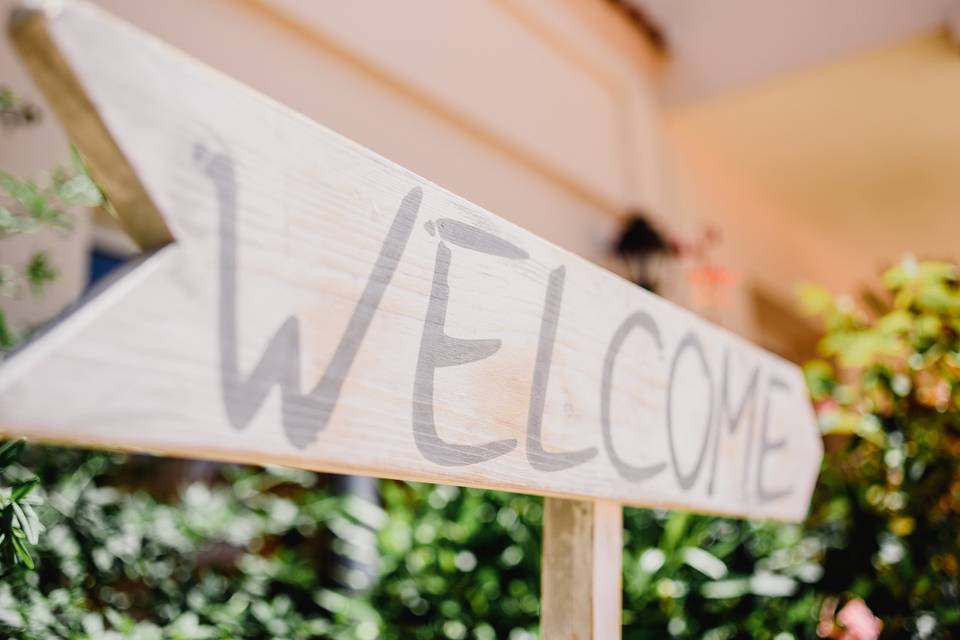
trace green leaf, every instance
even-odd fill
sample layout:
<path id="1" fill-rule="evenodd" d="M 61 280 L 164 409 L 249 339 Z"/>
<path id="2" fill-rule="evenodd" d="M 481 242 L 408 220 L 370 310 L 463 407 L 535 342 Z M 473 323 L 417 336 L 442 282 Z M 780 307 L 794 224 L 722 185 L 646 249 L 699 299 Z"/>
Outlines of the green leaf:
<path id="1" fill-rule="evenodd" d="M 795 287 L 795 292 L 799 300 L 802 311 L 808 316 L 823 315 L 833 311 L 836 305 L 833 295 L 824 287 L 810 283 L 800 283 Z"/>
<path id="2" fill-rule="evenodd" d="M 71 177 L 61 184 L 57 186 L 57 195 L 66 204 L 82 206 L 96 206 L 102 203 L 103 199 L 100 191 L 94 182 L 85 174 L 79 174 Z"/>
<path id="3" fill-rule="evenodd" d="M 28 542 L 32 545 L 37 545 L 39 542 L 39 537 L 43 527 L 34 509 L 29 504 L 12 503 L 20 509 L 21 515 L 25 520 L 25 526 L 22 527 L 26 534 Z"/>
<path id="4" fill-rule="evenodd" d="M 39 479 L 35 478 L 16 484 L 12 490 L 11 499 L 15 501 L 24 497 L 32 491 L 39 483 Z"/>
<path id="5" fill-rule="evenodd" d="M 669 556 L 676 549 L 679 542 L 687 530 L 690 517 L 690 513 L 677 511 L 670 514 L 664 529 L 663 540 L 662 538 L 660 546 Z"/>
<path id="6" fill-rule="evenodd" d="M 12 502 L 11 505 L 15 518 L 30 544 L 35 544 L 38 539 L 38 533 L 33 530 L 31 522 L 22 508 L 17 502 Z"/>
<path id="7" fill-rule="evenodd" d="M 9 236 L 17 234 L 29 232 L 32 228 L 33 224 L 29 219 L 16 215 L 8 208 L 0 206 L 0 236 Z"/>
<path id="8" fill-rule="evenodd" d="M 920 337 L 935 337 L 941 333 L 942 327 L 942 323 L 939 316 L 931 314 L 925 314 L 917 320 L 917 332 Z"/>
<path id="9" fill-rule="evenodd" d="M 14 347 L 18 341 L 13 331 L 6 320 L 6 316 L 2 309 L 0 309 L 0 350 L 8 350 Z M 0 470 L 4 466 L 0 463 Z"/>
<path id="10" fill-rule="evenodd" d="M 17 555 L 27 568 L 33 570 L 35 566 L 33 559 L 25 543 L 20 539 L 14 536 L 11 541 Z"/>
<path id="11" fill-rule="evenodd" d="M 73 175 L 61 186 L 60 197 L 69 204 L 75 204 L 89 207 L 98 206 L 104 203 L 104 197 L 100 189 L 89 175 L 85 161 L 75 145 L 71 145 L 71 166 Z"/>
<path id="12" fill-rule="evenodd" d="M 0 446 L 0 472 L 7 467 L 18 460 L 25 446 L 25 441 L 21 439 L 9 441 Z"/>
<path id="13" fill-rule="evenodd" d="M 55 280 L 59 275 L 59 269 L 53 265 L 48 256 L 45 252 L 41 251 L 34 254 L 31 258 L 25 270 L 25 276 L 34 295 L 39 295 L 47 285 Z"/>
<path id="14" fill-rule="evenodd" d="M 921 287 L 916 296 L 916 303 L 920 308 L 937 313 L 942 313 L 955 314 L 960 313 L 960 297 L 953 291 L 945 285 L 941 283 L 936 283 Z"/>
<path id="15" fill-rule="evenodd" d="M 881 332 L 887 334 L 898 334 L 907 332 L 913 323 L 913 315 L 905 309 L 897 309 L 885 315 L 877 321 L 876 328 Z"/>
<path id="16" fill-rule="evenodd" d="M 0 171 L 0 187 L 8 193 L 10 197 L 26 207 L 39 196 L 39 192 L 35 185 L 28 180 L 18 178 L 8 173 Z"/>
<path id="17" fill-rule="evenodd" d="M 701 590 L 702 595 L 708 599 L 729 599 L 738 598 L 749 592 L 750 588 L 750 581 L 746 578 L 735 578 L 731 579 L 708 582 L 702 585 Z"/>
<path id="18" fill-rule="evenodd" d="M 705 550 L 697 547 L 687 547 L 682 551 L 682 556 L 685 563 L 713 580 L 718 580 L 723 578 L 727 575 L 728 571 L 726 564 L 721 560 L 712 554 Z"/>
<path id="19" fill-rule="evenodd" d="M 31 220 L 38 224 L 58 227 L 68 229 L 72 226 L 70 220 L 62 211 L 51 205 L 48 197 L 40 187 L 30 180 L 22 179 L 4 172 L 0 172 L 0 187 L 25 209 Z M 36 226 L 20 232 L 35 230 Z"/>
<path id="20" fill-rule="evenodd" d="M 803 368 L 804 375 L 807 386 L 815 400 L 820 400 L 828 396 L 835 383 L 835 374 L 832 365 L 826 361 L 821 359 L 817 359 L 804 363 Z"/>
<path id="21" fill-rule="evenodd" d="M 958 266 L 947 262 L 931 261 L 917 262 L 914 258 L 908 257 L 883 274 L 882 278 L 885 286 L 892 290 L 899 290 L 909 286 L 917 284 L 921 285 L 956 281 L 958 274 Z"/>
<path id="22" fill-rule="evenodd" d="M 836 356 L 841 367 L 865 367 L 886 356 L 902 356 L 905 348 L 903 343 L 895 337 L 871 330 L 866 330 L 844 334 L 838 333 L 827 336 L 821 343 L 827 354 Z"/>

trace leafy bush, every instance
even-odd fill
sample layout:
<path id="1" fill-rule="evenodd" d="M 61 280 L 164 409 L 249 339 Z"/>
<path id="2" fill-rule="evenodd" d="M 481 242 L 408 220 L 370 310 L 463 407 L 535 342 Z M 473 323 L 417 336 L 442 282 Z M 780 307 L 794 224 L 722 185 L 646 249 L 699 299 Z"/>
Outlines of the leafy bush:
<path id="1" fill-rule="evenodd" d="M 283 469 L 261 470 L 145 458 L 33 447 L 24 463 L 38 473 L 45 490 L 45 506 L 39 509 L 46 530 L 35 550 L 37 571 L 6 565 L 0 583 L 0 633 L 9 638 L 172 638 L 176 639 L 290 637 L 352 638 L 357 624 L 375 616 L 360 603 L 344 611 L 325 611 L 317 602 L 323 598 L 323 578 L 312 558 L 322 558 L 329 537 L 322 525 L 347 512 L 323 489 L 316 474 Z M 168 481 L 197 466 L 216 470 L 208 480 L 187 485 L 172 504 L 160 494 L 171 491 Z"/>
<path id="2" fill-rule="evenodd" d="M 960 395 L 960 270 L 954 263 L 905 261 L 883 275 L 884 294 L 871 296 L 869 306 L 858 306 L 846 297 L 835 297 L 816 287 L 806 286 L 802 293 L 808 311 L 824 316 L 827 331 L 819 346 L 825 359 L 809 363 L 805 369 L 824 432 L 829 434 L 827 457 L 810 523 L 824 535 L 839 539 L 836 550 L 826 556 L 823 587 L 833 593 L 845 592 L 863 597 L 892 634 L 925 637 L 957 635 L 960 628 Z"/>
<path id="3" fill-rule="evenodd" d="M 539 576 L 542 499 L 522 495 L 388 481 L 380 482 L 384 509 L 355 498 L 334 498 L 325 477 L 310 472 L 191 463 L 31 446 L 24 463 L 39 475 L 45 503 L 38 508 L 46 531 L 35 550 L 37 571 L 5 563 L 0 578 L 0 633 L 17 638 L 307 638 L 528 639 L 536 637 L 539 611 Z M 772 617 L 755 614 L 755 600 L 770 601 L 792 589 L 802 563 L 785 560 L 756 574 L 746 540 L 757 553 L 793 547 L 800 528 L 791 529 L 632 509 L 627 512 L 628 536 L 625 560 L 626 638 L 661 637 L 668 626 L 675 635 L 693 636 L 714 627 L 713 637 L 729 637 L 752 626 L 761 638 Z M 335 570 L 333 551 L 348 555 L 374 535 L 381 577 L 369 590 L 357 591 Z M 812 606 L 779 599 L 783 607 L 808 620 Z M 202 479 L 175 487 L 176 478 L 193 475 L 196 468 L 205 470 Z M 726 567 L 735 557 L 742 557 L 743 575 Z M 737 610 L 754 616 L 751 622 L 736 623 Z"/>
<path id="4" fill-rule="evenodd" d="M 389 481 L 380 482 L 383 509 L 358 499 L 334 497 L 325 478 L 309 472 L 191 463 L 31 446 L 23 463 L 38 473 L 45 501 L 38 509 L 46 531 L 36 549 L 37 571 L 5 564 L 0 580 L 0 632 L 19 638 L 250 638 L 527 639 L 536 637 L 539 611 L 539 577 L 542 499 L 514 494 Z M 802 583 L 819 577 L 810 559 L 819 549 L 796 527 L 748 523 L 628 508 L 625 559 L 625 637 L 733 637 L 747 633 L 766 638 L 787 627 L 808 628 L 818 606 L 810 596 L 788 598 Z M 357 590 L 336 570 L 333 552 L 349 555 L 372 539 L 378 551 L 380 580 L 367 590 Z M 175 479 L 198 475 L 203 477 L 177 487 Z"/>
<path id="5" fill-rule="evenodd" d="M 385 510 L 359 499 L 334 497 L 326 478 L 313 473 L 279 468 L 259 469 L 30 446 L 22 463 L 38 473 L 45 503 L 38 508 L 46 531 L 34 551 L 36 571 L 4 562 L 0 576 L 0 636 L 20 638 L 320 638 L 532 638 L 537 624 L 540 500 L 530 497 L 428 485 L 382 482 Z M 349 555 L 351 547 L 361 548 L 368 538 L 379 548 L 382 579 L 366 592 L 355 591 L 335 568 L 334 551 Z M 176 480 L 200 468 L 202 479 L 177 487 Z"/>
<path id="6" fill-rule="evenodd" d="M 767 638 L 807 637 L 815 624 L 820 598 L 809 586 L 823 576 L 818 562 L 823 552 L 823 542 L 805 533 L 801 526 L 742 521 L 672 512 L 626 509 L 625 516 L 624 594 L 624 640 L 670 636 L 719 639 L 743 637 Z"/>

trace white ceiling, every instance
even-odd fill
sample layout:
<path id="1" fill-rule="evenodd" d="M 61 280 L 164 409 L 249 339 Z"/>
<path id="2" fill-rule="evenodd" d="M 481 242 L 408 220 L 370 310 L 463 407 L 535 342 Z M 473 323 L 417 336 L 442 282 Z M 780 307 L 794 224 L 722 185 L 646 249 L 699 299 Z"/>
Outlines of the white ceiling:
<path id="1" fill-rule="evenodd" d="M 740 90 L 671 109 L 667 118 L 673 141 L 694 166 L 704 198 L 701 208 L 722 229 L 746 276 L 782 300 L 788 300 L 797 281 L 814 280 L 837 291 L 852 292 L 875 282 L 878 271 L 909 253 L 919 258 L 959 259 L 957 239 L 960 235 L 960 49 L 944 33 L 934 33 L 771 80 Z"/>
<path id="2" fill-rule="evenodd" d="M 932 31 L 960 17 L 960 0 L 626 0 L 637 7 L 661 29 L 668 43 L 669 55 L 664 78 L 664 94 L 668 104 L 687 103 L 781 76 L 797 70 L 884 46 Z"/>

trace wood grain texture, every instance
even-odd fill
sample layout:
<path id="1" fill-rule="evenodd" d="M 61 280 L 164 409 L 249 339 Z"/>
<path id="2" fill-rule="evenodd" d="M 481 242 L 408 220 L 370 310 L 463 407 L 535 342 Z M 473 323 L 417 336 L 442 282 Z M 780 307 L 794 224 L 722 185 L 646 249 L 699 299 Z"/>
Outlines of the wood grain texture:
<path id="1" fill-rule="evenodd" d="M 601 501 L 585 501 L 547 498 L 544 505 L 544 526 L 541 613 L 541 637 L 547 640 L 617 640 L 621 637 L 622 508 L 619 504 Z"/>
<path id="2" fill-rule="evenodd" d="M 0 432 L 87 445 L 485 487 L 554 496 L 795 520 L 804 516 L 822 451 L 800 372 L 793 366 L 456 196 L 171 49 L 86 3 L 75 2 L 56 16 L 20 18 L 12 33 L 29 66 L 65 119 L 78 112 L 94 126 L 67 125 L 127 225 L 160 230 L 146 246 L 163 245 L 163 229 L 174 239 L 0 367 Z M 134 197 L 116 197 L 125 189 L 141 190 Z"/>

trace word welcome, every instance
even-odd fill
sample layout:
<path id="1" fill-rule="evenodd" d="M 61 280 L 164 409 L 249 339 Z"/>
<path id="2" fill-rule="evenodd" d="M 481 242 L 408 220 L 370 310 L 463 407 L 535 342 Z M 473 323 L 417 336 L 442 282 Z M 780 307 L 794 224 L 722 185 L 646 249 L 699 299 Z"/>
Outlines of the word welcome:
<path id="1" fill-rule="evenodd" d="M 403 197 L 379 250 L 373 268 L 321 379 L 304 393 L 300 373 L 300 321 L 291 315 L 273 335 L 250 373 L 241 373 L 238 356 L 237 247 L 237 182 L 231 158 L 198 145 L 196 153 L 217 193 L 220 229 L 219 266 L 219 346 L 223 404 L 232 427 L 245 428 L 275 385 L 280 390 L 282 422 L 287 439 L 297 448 L 306 448 L 327 427 L 355 358 L 402 257 L 416 223 L 423 195 L 421 187 L 414 187 Z M 741 397 L 731 400 L 729 390 L 729 352 L 725 352 L 722 372 L 712 371 L 700 340 L 694 332 L 686 332 L 670 355 L 666 407 L 667 459 L 641 466 L 628 462 L 615 445 L 612 432 L 611 401 L 613 372 L 626 340 L 636 331 L 649 336 L 661 357 L 666 355 L 658 323 L 651 314 L 638 309 L 624 318 L 610 338 L 604 355 L 602 380 L 598 391 L 603 451 L 617 474 L 628 482 L 639 483 L 671 470 L 679 489 L 688 493 L 705 473 L 708 494 L 713 495 L 722 438 L 737 436 L 738 426 L 745 423 L 747 448 L 741 482 L 744 494 L 749 490 L 761 504 L 791 495 L 792 487 L 769 487 L 764 473 L 771 456 L 787 446 L 786 439 L 770 437 L 771 405 L 774 394 L 789 392 L 788 383 L 771 373 L 761 386 L 760 367 L 753 368 Z M 424 223 L 427 233 L 438 238 L 431 289 L 413 379 L 412 437 L 422 457 L 439 466 L 460 467 L 488 462 L 518 448 L 518 440 L 509 438 L 478 444 L 457 444 L 439 436 L 434 415 L 436 370 L 468 364 L 493 356 L 503 344 L 498 338 L 464 339 L 449 336 L 445 330 L 450 290 L 448 277 L 455 248 L 515 261 L 528 260 L 531 256 L 521 247 L 480 228 L 447 217 Z M 533 470 L 550 473 L 581 465 L 600 455 L 597 446 L 565 451 L 547 451 L 542 444 L 543 415 L 565 283 L 565 268 L 560 266 L 550 272 L 544 297 L 526 427 L 525 457 Z M 697 362 L 707 385 L 706 416 L 700 442 L 679 442 L 673 390 L 679 366 L 686 358 Z M 697 452 L 693 466 L 684 470 L 679 454 L 680 448 L 694 446 Z M 767 391 L 760 399 L 760 387 Z"/>

